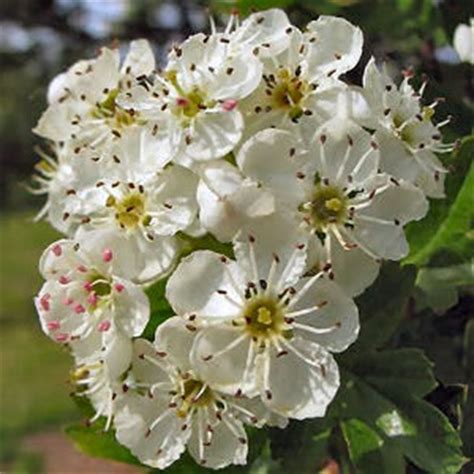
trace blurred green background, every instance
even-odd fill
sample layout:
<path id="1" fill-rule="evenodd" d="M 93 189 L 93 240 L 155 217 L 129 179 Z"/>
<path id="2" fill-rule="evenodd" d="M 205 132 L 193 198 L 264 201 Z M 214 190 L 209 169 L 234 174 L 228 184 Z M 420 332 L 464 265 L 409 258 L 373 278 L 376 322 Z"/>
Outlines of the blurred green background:
<path id="1" fill-rule="evenodd" d="M 428 88 L 428 96 L 446 96 L 446 102 L 439 107 L 440 116 L 451 114 L 456 118 L 447 134 L 453 139 L 469 133 L 472 125 L 473 80 L 468 65 L 460 63 L 451 45 L 453 32 L 458 23 L 467 23 L 473 14 L 471 1 L 451 0 L 259 0 L 234 2 L 216 0 L 212 2 L 141 0 L 1 0 L 0 5 L 0 211 L 0 364 L 0 472 L 40 472 L 46 469 L 42 456 L 29 453 L 27 440 L 33 433 L 60 432 L 60 425 L 79 416 L 68 394 L 69 356 L 41 333 L 31 299 L 42 283 L 37 270 L 37 261 L 44 247 L 59 235 L 44 222 L 32 223 L 44 200 L 30 195 L 25 189 L 37 158 L 33 149 L 39 142 L 30 131 L 44 109 L 48 82 L 58 73 L 78 59 L 93 56 L 100 46 L 114 41 L 145 37 L 153 42 L 159 58 L 163 58 L 169 45 L 196 31 L 206 28 L 209 11 L 224 23 L 226 12 L 236 6 L 244 14 L 253 8 L 284 7 L 295 24 L 301 25 L 323 13 L 345 16 L 363 29 L 366 40 L 363 65 L 370 54 L 394 62 L 399 69 L 413 65 L 417 73 L 425 72 L 433 80 Z M 362 69 L 360 65 L 347 79 L 358 82 Z M 74 472 L 65 465 L 63 472 Z"/>

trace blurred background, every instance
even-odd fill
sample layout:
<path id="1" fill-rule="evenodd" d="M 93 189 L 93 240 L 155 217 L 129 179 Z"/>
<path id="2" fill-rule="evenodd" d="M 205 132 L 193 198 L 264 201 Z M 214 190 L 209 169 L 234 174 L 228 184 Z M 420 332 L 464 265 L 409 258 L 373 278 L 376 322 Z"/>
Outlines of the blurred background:
<path id="1" fill-rule="evenodd" d="M 413 66 L 417 73 L 425 72 L 432 80 L 428 88 L 428 95 L 446 97 L 446 102 L 438 109 L 441 118 L 451 113 L 455 118 L 446 138 L 454 139 L 470 132 L 472 124 L 473 82 L 469 65 L 461 62 L 453 46 L 453 34 L 458 23 L 469 23 L 474 3 L 468 0 L 269 0 L 215 1 L 105 0 L 1 0 L 0 5 L 0 246 L 0 471 L 20 473 L 61 472 L 137 472 L 131 468 L 87 460 L 76 455 L 60 427 L 79 416 L 68 394 L 69 356 L 41 333 L 31 299 L 42 283 L 37 271 L 37 261 L 44 247 L 59 236 L 45 222 L 33 223 L 33 218 L 43 204 L 42 198 L 30 195 L 26 189 L 34 166 L 39 159 L 34 150 L 39 141 L 30 131 L 45 108 L 46 87 L 53 77 L 79 59 L 94 56 L 100 46 L 142 37 L 153 42 L 158 58 L 164 58 L 169 45 L 194 32 L 208 28 L 208 14 L 213 14 L 218 22 L 224 23 L 229 10 L 235 6 L 244 14 L 255 8 L 283 7 L 299 27 L 320 14 L 334 14 L 343 16 L 361 27 L 366 38 L 363 65 L 371 54 L 395 63 L 398 69 Z M 362 67 L 358 67 L 348 79 L 355 82 L 360 81 Z"/>

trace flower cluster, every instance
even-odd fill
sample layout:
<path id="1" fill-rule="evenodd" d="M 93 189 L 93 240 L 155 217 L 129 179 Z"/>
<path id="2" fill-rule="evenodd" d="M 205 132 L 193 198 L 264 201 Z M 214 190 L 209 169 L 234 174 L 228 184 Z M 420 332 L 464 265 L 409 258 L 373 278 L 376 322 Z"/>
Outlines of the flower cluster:
<path id="1" fill-rule="evenodd" d="M 79 62 L 53 80 L 48 91 L 49 104 L 34 131 L 46 139 L 51 153 L 42 152 L 37 168 L 35 192 L 47 194 L 47 201 L 40 214 L 67 237 L 45 249 L 39 268 L 46 281 L 35 300 L 43 330 L 53 341 L 69 346 L 76 364 L 72 377 L 79 394 L 89 398 L 98 417 L 106 417 L 106 427 L 114 426 L 117 440 L 149 466 L 165 468 L 178 459 L 186 448 L 199 464 L 212 468 L 245 463 L 249 443 L 244 425 L 284 427 L 289 419 L 323 417 L 339 386 L 339 372 L 333 353 L 344 351 L 358 337 L 358 311 L 353 299 L 374 282 L 383 259 L 399 260 L 409 252 L 403 229 L 406 223 L 423 218 L 428 209 L 427 197 L 442 197 L 445 170 L 435 154 L 451 149 L 441 141 L 441 123 L 433 122 L 435 104 L 421 105 L 422 89 L 414 90 L 408 73 L 399 86 L 370 59 L 360 87 L 348 84 L 341 77 L 359 63 L 364 42 L 361 30 L 340 17 L 322 16 L 303 31 L 292 25 L 282 10 L 271 10 L 251 15 L 242 22 L 233 14 L 226 28 L 192 36 L 170 50 L 164 69 L 156 70 L 153 51 L 146 40 L 133 41 L 124 59 L 118 49 L 103 48 L 97 58 Z M 176 315 L 159 325 L 153 342 L 143 336 L 150 319 L 150 304 L 145 288 L 166 278 L 166 299 Z M 208 247 L 189 252 L 189 242 L 210 242 L 206 234 L 223 243 L 225 256 Z"/>

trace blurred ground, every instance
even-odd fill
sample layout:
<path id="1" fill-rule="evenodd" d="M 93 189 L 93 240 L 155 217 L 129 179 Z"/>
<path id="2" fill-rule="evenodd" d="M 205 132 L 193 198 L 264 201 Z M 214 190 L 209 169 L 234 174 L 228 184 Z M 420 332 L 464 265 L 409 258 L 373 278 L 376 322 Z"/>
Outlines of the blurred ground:
<path id="1" fill-rule="evenodd" d="M 0 472 L 20 474 L 57 473 L 100 473 L 131 474 L 141 471 L 125 465 L 92 459 L 77 452 L 72 444 L 62 432 L 62 427 L 78 417 L 77 409 L 69 396 L 68 373 L 71 361 L 69 354 L 45 337 L 40 328 L 32 300 L 41 284 L 41 278 L 37 270 L 37 261 L 46 245 L 59 236 L 44 222 L 33 224 L 32 219 L 34 215 L 30 210 L 1 215 L 0 220 L 0 345 L 1 349 L 0 368 Z"/>

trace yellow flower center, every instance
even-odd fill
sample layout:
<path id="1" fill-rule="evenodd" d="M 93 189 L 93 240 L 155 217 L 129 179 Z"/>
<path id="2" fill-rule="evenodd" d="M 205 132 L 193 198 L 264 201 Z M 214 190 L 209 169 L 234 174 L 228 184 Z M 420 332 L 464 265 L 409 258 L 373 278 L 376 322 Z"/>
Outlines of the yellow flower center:
<path id="1" fill-rule="evenodd" d="M 344 222 L 347 216 L 348 199 L 341 190 L 334 186 L 326 186 L 318 184 L 315 189 L 311 201 L 303 205 L 303 210 L 308 214 L 308 219 L 314 228 L 318 230 L 322 230 L 329 224 L 335 223 L 340 224 Z"/>
<path id="2" fill-rule="evenodd" d="M 132 229 L 141 224 L 147 226 L 150 222 L 151 218 L 146 213 L 145 198 L 143 194 L 138 192 L 132 192 L 123 197 L 121 200 L 117 200 L 115 197 L 111 196 L 107 199 L 106 206 L 109 207 L 113 207 L 115 211 L 115 218 L 121 228 Z"/>
<path id="3" fill-rule="evenodd" d="M 181 397 L 182 401 L 177 411 L 177 416 L 184 419 L 192 409 L 205 407 L 214 402 L 214 396 L 212 390 L 202 382 L 196 379 L 189 379 L 184 381 L 184 392 Z"/>
<path id="4" fill-rule="evenodd" d="M 120 108 L 116 103 L 116 99 L 120 92 L 120 88 L 115 88 L 109 92 L 106 98 L 102 102 L 98 103 L 92 111 L 92 116 L 95 118 L 103 119 L 107 120 L 112 128 L 121 128 L 129 126 L 133 124 L 137 121 L 137 114 Z"/>
<path id="5" fill-rule="evenodd" d="M 271 91 L 271 101 L 274 108 L 287 110 L 291 118 L 294 119 L 300 118 L 303 113 L 303 108 L 301 104 L 309 89 L 308 83 L 297 76 L 292 74 L 288 68 L 282 68 L 277 72 L 276 81 L 272 86 Z"/>
<path id="6" fill-rule="evenodd" d="M 275 335 L 279 335 L 285 331 L 284 326 L 285 328 L 284 312 L 278 301 L 274 298 L 267 296 L 257 296 L 248 302 L 244 310 L 244 317 L 246 324 L 246 330 L 252 337 L 259 338 L 267 338 Z"/>

